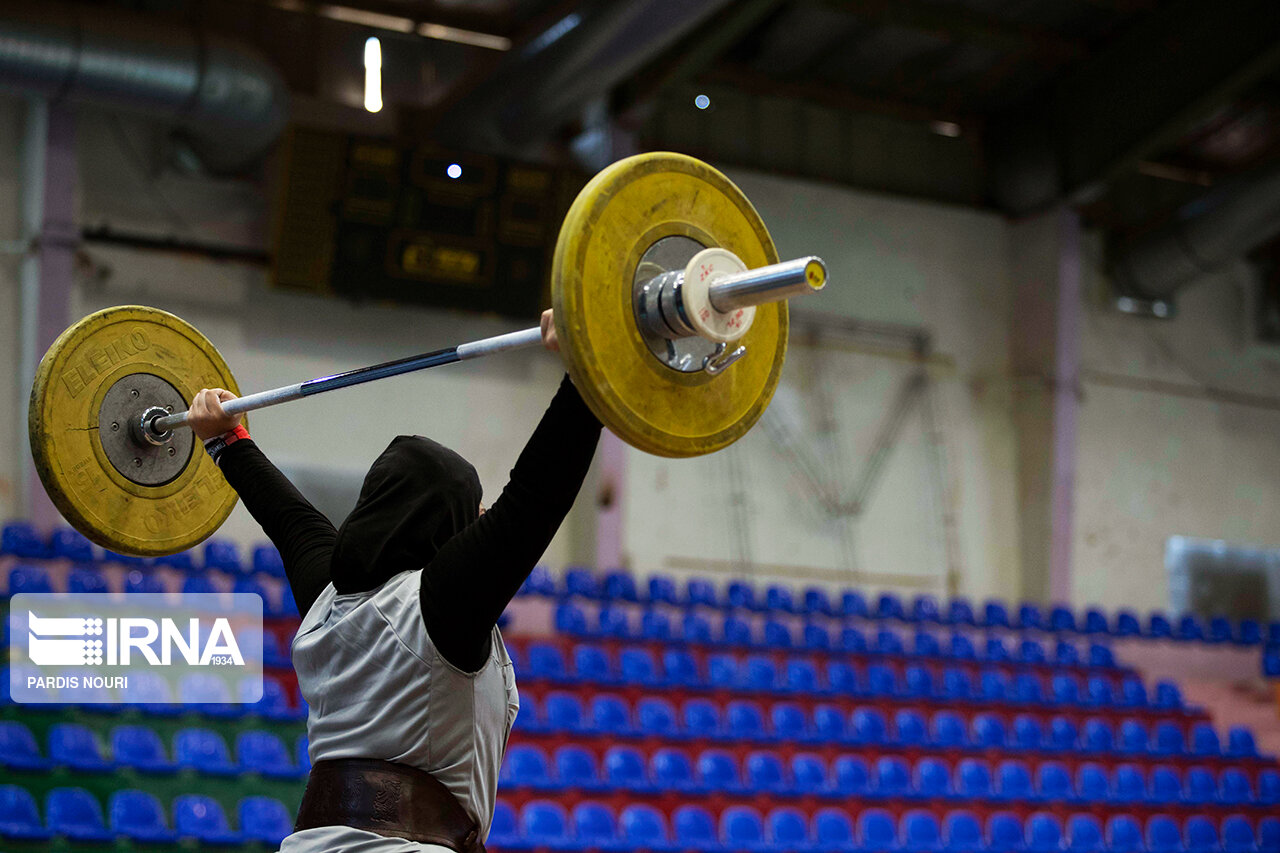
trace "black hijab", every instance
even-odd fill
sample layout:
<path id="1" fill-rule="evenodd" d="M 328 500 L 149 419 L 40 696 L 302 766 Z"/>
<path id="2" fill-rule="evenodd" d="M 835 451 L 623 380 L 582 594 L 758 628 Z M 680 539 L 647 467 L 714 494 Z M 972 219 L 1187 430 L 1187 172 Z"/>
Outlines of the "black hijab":
<path id="1" fill-rule="evenodd" d="M 365 479 L 356 505 L 339 529 L 332 557 L 331 578 L 338 593 L 367 591 L 400 572 L 421 568 L 428 564 L 447 541 L 477 518 L 482 492 L 476 469 L 461 456 L 435 441 L 419 436 L 398 436 L 374 462 Z"/>

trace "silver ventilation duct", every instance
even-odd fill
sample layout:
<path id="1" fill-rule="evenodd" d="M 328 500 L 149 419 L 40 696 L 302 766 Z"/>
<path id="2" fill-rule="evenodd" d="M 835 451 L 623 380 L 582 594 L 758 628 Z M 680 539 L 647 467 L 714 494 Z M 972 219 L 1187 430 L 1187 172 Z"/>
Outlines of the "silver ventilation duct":
<path id="1" fill-rule="evenodd" d="M 1144 238 L 1121 254 L 1113 264 L 1115 275 L 1128 292 L 1152 299 L 1166 298 L 1198 276 L 1213 270 L 1259 246 L 1280 232 L 1280 162 L 1211 193 L 1184 208 L 1173 223 Z"/>
<path id="2" fill-rule="evenodd" d="M 12 89 L 58 101 L 66 100 L 171 122 L 208 169 L 219 172 L 236 171 L 264 153 L 280 134 L 288 117 L 288 92 L 283 80 L 268 63 L 245 47 L 191 28 L 163 23 L 123 10 L 45 2 L 0 2 L 0 88 Z"/>
<path id="3" fill-rule="evenodd" d="M 579 119 L 585 105 L 607 93 L 667 49 L 732 4 L 730 0 L 597 0 L 583 3 L 506 58 L 495 73 L 453 106 L 441 122 L 438 130 L 456 143 L 503 150 L 541 141 L 565 123 Z"/>

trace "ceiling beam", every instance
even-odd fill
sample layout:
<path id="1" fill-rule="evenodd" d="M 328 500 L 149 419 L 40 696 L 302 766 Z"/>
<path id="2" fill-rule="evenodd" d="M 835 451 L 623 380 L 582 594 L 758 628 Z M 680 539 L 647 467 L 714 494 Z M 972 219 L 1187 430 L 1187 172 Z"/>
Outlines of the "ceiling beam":
<path id="1" fill-rule="evenodd" d="M 864 21 L 884 26 L 894 26 L 932 34 L 953 41 L 966 41 L 984 45 L 993 49 L 1022 51 L 1031 48 L 1057 59 L 1074 59 L 1087 54 L 1088 46 L 1085 42 L 1051 31 L 1019 24 L 957 4 L 944 5 L 913 0 L 816 0 L 829 7 L 844 10 Z"/>
<path id="2" fill-rule="evenodd" d="M 993 120 L 988 130 L 988 161 L 991 166 L 991 196 L 997 206 L 1016 215 L 1042 209 L 1065 197 L 1088 198 L 1110 178 L 1175 141 L 1201 119 L 1280 65 L 1280 19 L 1274 0 L 1178 0 L 1146 16 L 1073 72 L 1054 83 L 1027 108 Z"/>

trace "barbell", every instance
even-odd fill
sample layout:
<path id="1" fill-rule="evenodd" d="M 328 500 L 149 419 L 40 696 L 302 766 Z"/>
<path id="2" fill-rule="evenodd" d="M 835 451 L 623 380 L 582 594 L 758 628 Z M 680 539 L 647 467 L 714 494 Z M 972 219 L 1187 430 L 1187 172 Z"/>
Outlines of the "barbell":
<path id="1" fill-rule="evenodd" d="M 565 218 L 555 247 L 551 277 L 555 326 L 565 367 L 590 408 L 607 428 L 640 450 L 669 457 L 687 457 L 720 450 L 746 433 L 766 409 L 779 380 L 788 339 L 787 299 L 823 289 L 827 272 L 820 258 L 810 256 L 780 263 L 769 233 L 749 201 L 727 177 L 699 160 L 679 154 L 653 152 L 621 160 L 596 175 L 578 195 Z M 211 535 L 232 511 L 237 497 L 187 428 L 187 406 L 201 387 L 222 387 L 240 395 L 234 377 L 214 345 L 190 324 L 167 312 L 144 306 L 118 306 L 93 313 L 67 329 L 52 345 L 37 369 L 30 400 L 29 429 L 35 467 L 51 499 L 67 521 L 96 543 L 122 553 L 150 556 L 184 551 Z M 542 336 L 536 327 L 243 396 L 223 405 L 227 413 L 240 414 L 337 389 L 501 352 L 537 346 Z"/>

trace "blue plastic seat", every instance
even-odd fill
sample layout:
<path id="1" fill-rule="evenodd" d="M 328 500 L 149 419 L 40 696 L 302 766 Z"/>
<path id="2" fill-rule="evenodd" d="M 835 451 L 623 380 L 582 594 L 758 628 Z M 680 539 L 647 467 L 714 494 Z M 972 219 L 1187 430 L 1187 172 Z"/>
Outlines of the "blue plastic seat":
<path id="1" fill-rule="evenodd" d="M 1105 833 L 1105 837 L 1108 853 L 1143 853 L 1143 843 L 1142 828 L 1135 816 L 1128 814 L 1115 814 L 1108 818 Z"/>
<path id="2" fill-rule="evenodd" d="M 764 848 L 764 826 L 760 815 L 755 809 L 748 806 L 731 806 L 722 813 L 720 821 L 720 839 L 726 850 L 755 851 Z"/>
<path id="3" fill-rule="evenodd" d="M 205 543 L 203 551 L 203 564 L 206 569 L 223 571 L 234 574 L 240 574 L 243 569 L 238 549 L 234 543 L 220 540 L 212 540 Z"/>
<path id="4" fill-rule="evenodd" d="M 746 581 L 740 580 L 733 580 L 726 586 L 724 604 L 726 610 L 740 609 L 754 611 L 762 609 L 756 598 L 754 587 Z"/>
<path id="5" fill-rule="evenodd" d="M 1124 679 L 1121 683 L 1119 695 L 1115 697 L 1114 704 L 1122 707 L 1133 708 L 1145 707 L 1148 701 L 1145 687 L 1139 678 L 1130 677 Z"/>
<path id="6" fill-rule="evenodd" d="M 701 785 L 696 779 L 693 766 L 687 754 L 680 750 L 668 748 L 655 750 L 650 760 L 650 777 L 655 787 L 661 790 L 684 792 L 701 790 Z"/>
<path id="7" fill-rule="evenodd" d="M 785 665 L 781 687 L 785 692 L 800 694 L 816 694 L 823 692 L 820 687 L 817 668 L 812 661 L 802 658 L 788 658 Z"/>
<path id="8" fill-rule="evenodd" d="M 265 796 L 250 796 L 240 800 L 237 807 L 238 824 L 245 842 L 256 842 L 278 848 L 281 841 L 293 831 L 293 817 L 283 803 L 273 798 Z M 498 816 L 495 811 L 495 824 Z"/>
<path id="9" fill-rule="evenodd" d="M 34 771 L 49 769 L 50 762 L 41 755 L 39 747 L 31 730 L 22 722 L 5 720 L 0 722 L 0 765 L 9 770 Z"/>
<path id="10" fill-rule="evenodd" d="M 551 644 L 541 643 L 533 643 L 527 648 L 528 677 L 535 679 L 542 679 L 554 681 L 567 681 L 567 673 L 563 655 L 559 647 Z"/>
<path id="11" fill-rule="evenodd" d="M 637 602 L 639 598 L 634 576 L 627 571 L 615 570 L 605 574 L 601 589 L 601 599 L 611 602 L 616 601 Z"/>
<path id="12" fill-rule="evenodd" d="M 754 692 L 772 692 L 778 684 L 778 677 L 776 668 L 771 658 L 761 655 L 750 655 L 745 660 L 739 674 L 742 688 Z"/>
<path id="13" fill-rule="evenodd" d="M 224 776 L 234 776 L 240 770 L 232 760 L 226 743 L 220 734 L 210 730 L 197 728 L 189 728 L 178 731 L 174 736 L 173 751 L 175 761 L 179 767 L 189 767 L 201 773 Z"/>
<path id="14" fill-rule="evenodd" d="M 568 567 L 562 578 L 562 597 L 569 598 L 598 599 L 600 595 L 600 585 L 596 574 L 590 569 L 580 566 Z"/>
<path id="15" fill-rule="evenodd" d="M 839 637 L 840 650 L 849 654 L 865 654 L 868 650 L 868 645 L 865 634 L 855 627 L 847 626 L 841 629 Z"/>
<path id="16" fill-rule="evenodd" d="M 1063 605 L 1056 605 L 1050 610 L 1048 629 L 1056 633 L 1069 632 L 1074 633 L 1078 631 L 1074 613 L 1067 607 Z"/>
<path id="17" fill-rule="evenodd" d="M 881 594 L 877 600 L 875 616 L 880 619 L 894 619 L 905 622 L 905 612 L 901 601 L 896 595 L 887 592 Z"/>
<path id="18" fill-rule="evenodd" d="M 1169 619 L 1165 614 L 1158 612 L 1152 612 L 1149 617 L 1148 621 L 1147 636 L 1154 638 L 1171 638 L 1173 635 L 1173 626 Z"/>
<path id="19" fill-rule="evenodd" d="M 939 657 L 942 653 L 941 646 L 938 639 L 934 634 L 924 631 L 917 631 L 914 636 L 912 647 L 912 654 L 924 657 Z"/>
<path id="20" fill-rule="evenodd" d="M 922 810 L 911 810 L 903 814 L 900 823 L 899 837 L 900 849 L 914 853 L 939 853 L 943 850 L 941 829 L 935 815 L 930 812 Z"/>
<path id="21" fill-rule="evenodd" d="M 1150 774 L 1147 801 L 1152 804 L 1159 805 L 1172 805 L 1180 802 L 1182 795 L 1182 783 L 1181 776 L 1175 768 L 1165 765 L 1158 765 L 1152 769 Z"/>
<path id="22" fill-rule="evenodd" d="M 737 792 L 743 790 L 738 764 L 730 753 L 720 750 L 706 750 L 699 755 L 696 764 L 697 779 L 705 789 L 715 792 Z"/>
<path id="23" fill-rule="evenodd" d="M 1076 799 L 1080 802 L 1088 804 L 1104 803 L 1108 801 L 1110 793 L 1110 782 L 1106 770 L 1102 765 L 1092 762 L 1087 762 L 1082 764 L 1077 768 L 1075 781 Z"/>
<path id="24" fill-rule="evenodd" d="M 1000 670 L 992 669 L 985 669 L 981 671 L 978 694 L 977 698 L 988 704 L 1004 702 L 1010 694 L 1011 687 L 1006 676 Z"/>
<path id="25" fill-rule="evenodd" d="M 948 624 L 973 626 L 977 624 L 972 604 L 968 600 L 957 598 L 949 602 L 944 620 Z"/>
<path id="26" fill-rule="evenodd" d="M 1074 790 L 1069 772 L 1066 766 L 1060 762 L 1052 761 L 1046 761 L 1039 765 L 1036 772 L 1036 794 L 1039 800 L 1046 802 L 1059 802 L 1068 800 L 1074 796 Z"/>
<path id="27" fill-rule="evenodd" d="M 1259 771 L 1257 779 L 1257 801 L 1259 805 L 1270 806 L 1280 805 L 1280 770 L 1273 768 L 1266 768 Z"/>
<path id="28" fill-rule="evenodd" d="M 686 701 L 682 707 L 683 727 L 685 736 L 692 738 L 710 738 L 719 737 L 721 733 L 719 711 L 713 703 L 705 699 L 692 699 Z"/>
<path id="29" fill-rule="evenodd" d="M 1225 817 L 1222 823 L 1221 837 L 1223 853 L 1256 853 L 1258 847 L 1251 822 L 1244 815 L 1236 814 Z"/>
<path id="30" fill-rule="evenodd" d="M 576 695 L 560 692 L 554 692 L 546 695 L 543 703 L 547 731 L 561 733 L 570 733 L 583 731 L 585 725 L 584 720 L 584 712 L 580 700 Z"/>
<path id="31" fill-rule="evenodd" d="M 855 849 L 854 827 L 847 813 L 841 809 L 833 808 L 824 808 L 817 811 L 813 818 L 813 849 L 822 853 L 840 853 Z"/>
<path id="32" fill-rule="evenodd" d="M 572 810 L 570 820 L 575 847 L 586 849 L 609 850 L 616 848 L 617 826 L 613 810 L 599 802 L 585 801 L 577 804 Z"/>
<path id="33" fill-rule="evenodd" d="M 55 559 L 64 559 L 79 563 L 88 563 L 94 560 L 93 548 L 89 540 L 77 531 L 69 527 L 58 527 L 52 532 L 49 543 L 49 555 Z"/>
<path id="34" fill-rule="evenodd" d="M 1142 770 L 1139 766 L 1131 764 L 1121 764 L 1114 769 L 1111 800 L 1116 802 L 1133 803 L 1141 803 L 1146 799 L 1147 781 Z"/>
<path id="35" fill-rule="evenodd" d="M 600 608 L 597 617 L 597 634 L 602 637 L 614 639 L 629 639 L 632 635 L 630 624 L 626 610 L 620 607 L 608 605 Z"/>
<path id="36" fill-rule="evenodd" d="M 768 849 L 780 851 L 801 851 L 808 850 L 810 845 L 807 822 L 804 814 L 793 808 L 780 808 L 770 811 L 766 819 L 766 832 Z"/>
<path id="37" fill-rule="evenodd" d="M 623 809 L 619 817 L 619 836 L 625 849 L 663 851 L 670 849 L 670 838 L 665 817 L 654 807 L 642 804 L 631 804 Z M 495 841 L 495 847 L 500 843 Z"/>
<path id="38" fill-rule="evenodd" d="M 801 641 L 801 647 L 807 650 L 825 652 L 830 650 L 832 646 L 831 634 L 825 626 L 807 622 L 802 626 Z"/>
<path id="39" fill-rule="evenodd" d="M 1042 644 L 1037 641 L 1024 638 L 1018 646 L 1017 661 L 1021 663 L 1030 664 L 1042 664 L 1046 662 L 1046 653 Z"/>
<path id="40" fill-rule="evenodd" d="M 1196 766 L 1186 769 L 1183 779 L 1184 784 L 1182 802 L 1189 805 L 1207 805 L 1213 803 L 1217 800 L 1218 787 L 1215 779 L 1208 767 Z"/>
<path id="41" fill-rule="evenodd" d="M 554 626 L 557 633 L 578 637 L 583 637 L 591 634 L 584 611 L 575 604 L 566 601 L 558 604 L 554 613 Z"/>
<path id="42" fill-rule="evenodd" d="M 982 827 L 976 815 L 968 811 L 954 811 L 948 813 L 943 822 L 943 850 L 947 853 L 981 853 L 984 849 Z"/>
<path id="43" fill-rule="evenodd" d="M 516 718 L 512 730 L 524 733 L 540 732 L 545 730 L 545 725 L 539 717 L 538 704 L 535 698 L 531 695 L 521 695 Z"/>
<path id="44" fill-rule="evenodd" d="M 50 831 L 73 841 L 102 843 L 113 840 L 115 835 L 107 829 L 102 809 L 98 799 L 82 788 L 55 788 L 47 794 L 45 806 L 47 827 Z"/>
<path id="45" fill-rule="evenodd" d="M 21 841 L 38 841 L 48 839 L 51 834 L 42 824 L 35 800 L 26 789 L 17 785 L 0 785 L 0 837 Z"/>
<path id="46" fill-rule="evenodd" d="M 1117 747 L 1119 752 L 1132 755 L 1146 753 L 1148 748 L 1148 733 L 1145 727 L 1138 719 L 1126 719 L 1121 722 L 1119 740 Z"/>
<path id="47" fill-rule="evenodd" d="M 680 601 L 674 580 L 669 577 L 661 575 L 653 575 L 648 582 L 648 593 L 647 598 L 650 603 L 663 603 L 673 605 L 679 605 Z"/>
<path id="48" fill-rule="evenodd" d="M 1225 755 L 1231 758 L 1256 757 L 1258 753 L 1252 730 L 1244 727 L 1230 727 L 1228 734 L 1228 743 Z"/>
<path id="49" fill-rule="evenodd" d="M 1157 709 L 1166 710 L 1178 709 L 1184 706 L 1180 691 L 1176 685 L 1167 681 L 1159 681 L 1156 685 L 1156 692 L 1153 704 Z"/>
<path id="50" fill-rule="evenodd" d="M 1046 627 L 1039 607 L 1029 602 L 1025 602 L 1020 605 L 1018 610 L 1016 627 L 1025 630 L 1041 630 Z"/>
<path id="51" fill-rule="evenodd" d="M 657 666 L 652 654 L 647 649 L 625 648 L 619 653 L 619 682 L 628 686 L 655 686 L 661 683 L 657 670 Z"/>
<path id="52" fill-rule="evenodd" d="M 765 620 L 764 627 L 763 644 L 765 648 L 783 650 L 791 649 L 793 645 L 793 640 L 790 629 L 784 623 L 774 620 Z"/>
<path id="53" fill-rule="evenodd" d="M 1015 760 L 1009 760 L 999 763 L 996 772 L 996 787 L 995 794 L 997 799 L 1009 801 L 1031 800 L 1034 796 L 1034 789 L 1030 770 L 1024 762 Z"/>
<path id="54" fill-rule="evenodd" d="M 1083 628 L 1083 632 L 1087 634 L 1106 634 L 1110 633 L 1111 628 L 1107 617 L 1104 612 L 1096 608 L 1088 608 L 1085 613 L 1085 618 Z"/>
<path id="55" fill-rule="evenodd" d="M 835 609 L 827 592 L 819 587 L 807 587 L 803 593 L 803 612 L 810 615 L 815 614 L 828 616 L 835 615 Z"/>
<path id="56" fill-rule="evenodd" d="M 911 792 L 911 779 L 909 767 L 904 759 L 896 756 L 882 756 L 876 761 L 875 770 L 874 793 L 881 798 L 899 798 L 908 796 Z"/>
<path id="57" fill-rule="evenodd" d="M 1070 853 L 1105 853 L 1106 848 L 1102 828 L 1096 817 L 1088 814 L 1077 814 L 1069 817 L 1066 827 L 1067 838 L 1065 848 Z"/>
<path id="58" fill-rule="evenodd" d="M 647 610 L 642 614 L 639 640 L 667 642 L 672 638 L 672 629 L 669 617 L 664 613 L 652 610 Z"/>
<path id="59" fill-rule="evenodd" d="M 153 729 L 143 726 L 117 726 L 111 732 L 111 748 L 115 761 L 120 765 L 145 773 L 170 773 L 176 769 L 176 765 L 168 759 L 164 745 L 160 737 Z"/>
<path id="60" fill-rule="evenodd" d="M 584 727 L 584 731 L 593 734 L 611 736 L 627 736 L 633 732 L 630 709 L 626 702 L 619 696 L 610 694 L 596 694 L 591 700 L 589 709 L 588 722 Z"/>
<path id="61" fill-rule="evenodd" d="M 873 663 L 868 666 L 866 672 L 866 692 L 868 696 L 876 698 L 892 697 L 898 693 L 894 670 L 888 666 L 883 664 Z"/>
<path id="62" fill-rule="evenodd" d="M 1039 720 L 1033 716 L 1024 714 L 1016 716 L 1013 721 L 1011 741 L 1009 745 L 1012 749 L 1021 750 L 1040 750 L 1043 740 L 1043 732 Z"/>
<path id="63" fill-rule="evenodd" d="M 1097 644 L 1090 644 L 1087 661 L 1088 666 L 1095 668 L 1114 668 L 1116 665 L 1114 654 L 1109 646 Z"/>
<path id="64" fill-rule="evenodd" d="M 987 827 L 988 850 L 992 853 L 1021 853 L 1027 849 L 1023 834 L 1023 824 L 1017 815 L 1009 812 L 997 812 L 988 816 Z"/>
<path id="65" fill-rule="evenodd" d="M 934 697 L 934 688 L 932 676 L 929 670 L 925 667 L 917 665 L 907 666 L 904 672 L 904 688 L 901 695 L 911 699 L 929 699 Z"/>
<path id="66" fill-rule="evenodd" d="M 8 592 L 10 596 L 24 593 L 31 594 L 48 594 L 53 592 L 52 581 L 47 571 L 41 566 L 20 564 L 10 570 L 8 578 Z"/>
<path id="67" fill-rule="evenodd" d="M 0 555 L 6 554 L 28 559 L 42 559 L 48 556 L 49 552 L 48 547 L 34 526 L 28 522 L 7 522 L 0 531 Z"/>
<path id="68" fill-rule="evenodd" d="M 1053 717 L 1050 722 L 1048 737 L 1044 745 L 1048 749 L 1055 751 L 1069 751 L 1077 748 L 1079 734 L 1074 724 L 1068 719 L 1064 717 Z"/>
<path id="69" fill-rule="evenodd" d="M 991 771 L 985 763 L 974 759 L 964 759 L 958 763 L 953 775 L 958 796 L 967 799 L 985 799 L 991 796 L 992 788 Z"/>
<path id="70" fill-rule="evenodd" d="M 807 716 L 801 707 L 793 703 L 785 702 L 773 704 L 770 709 L 770 719 L 772 735 L 775 739 L 786 742 L 805 742 L 812 739 L 808 726 Z"/>
<path id="71" fill-rule="evenodd" d="M 1270 816 L 1261 819 L 1258 823 L 1258 844 L 1260 853 L 1280 853 L 1280 817 Z"/>
<path id="72" fill-rule="evenodd" d="M 1172 817 L 1165 815 L 1155 815 L 1148 820 L 1146 829 L 1147 849 L 1148 853 L 1183 853 L 1181 833 L 1178 825 Z"/>
<path id="73" fill-rule="evenodd" d="M 525 744 L 515 744 L 508 749 L 500 772 L 500 780 L 505 787 L 546 789 L 553 786 L 547 755 L 541 747 Z"/>
<path id="74" fill-rule="evenodd" d="M 208 796 L 189 794 L 176 797 L 173 805 L 176 831 L 180 838 L 192 838 L 204 844 L 219 845 L 232 845 L 241 844 L 243 837 L 239 832 L 232 830 L 225 814 L 217 801 Z"/>
<path id="75" fill-rule="evenodd" d="M 720 849 L 714 820 L 704 808 L 691 805 L 685 805 L 676 809 L 672 816 L 674 846 L 682 850 L 699 850 L 716 851 Z"/>
<path id="76" fill-rule="evenodd" d="M 863 745 L 878 745 L 886 742 L 886 722 L 882 714 L 878 709 L 858 706 L 852 714 L 852 739 L 856 742 Z"/>
<path id="77" fill-rule="evenodd" d="M 1029 672 L 1021 672 L 1016 675 L 1013 682 L 1011 697 L 1013 701 L 1025 704 L 1042 704 L 1045 700 L 1043 684 L 1038 676 Z"/>
<path id="78" fill-rule="evenodd" d="M 1217 757 L 1220 753 L 1220 744 L 1218 736 L 1210 724 L 1201 722 L 1194 724 L 1191 731 L 1191 754 L 1200 757 Z"/>
<path id="79" fill-rule="evenodd" d="M 744 765 L 745 773 L 744 787 L 749 792 L 759 794 L 780 794 L 790 789 L 790 785 L 779 757 L 774 753 L 757 751 L 749 754 Z"/>
<path id="80" fill-rule="evenodd" d="M 886 629 L 877 630 L 871 651 L 877 654 L 894 656 L 904 654 L 905 650 L 901 638 L 896 632 Z"/>
<path id="81" fill-rule="evenodd" d="M 728 690 L 736 689 L 739 685 L 740 678 L 737 658 L 731 654 L 714 654 L 707 657 L 707 685 L 715 689 Z"/>
<path id="82" fill-rule="evenodd" d="M 1244 771 L 1237 767 L 1228 767 L 1222 771 L 1219 777 L 1219 802 L 1225 805 L 1238 807 L 1246 805 L 1253 801 L 1254 795 L 1249 777 Z"/>
<path id="83" fill-rule="evenodd" d="M 68 574 L 67 587 L 68 592 L 74 594 L 98 594 L 107 593 L 109 589 L 105 576 L 97 570 L 91 567 L 76 567 Z"/>
<path id="84" fill-rule="evenodd" d="M 1074 667 L 1080 665 L 1080 655 L 1076 646 L 1072 643 L 1064 641 L 1058 641 L 1055 645 L 1054 650 L 1053 661 L 1056 666 L 1067 667 Z"/>
<path id="85" fill-rule="evenodd" d="M 832 745 L 848 742 L 849 736 L 843 711 L 837 706 L 822 704 L 815 706 L 813 714 L 813 725 L 811 738 L 815 743 Z"/>
<path id="86" fill-rule="evenodd" d="M 972 728 L 971 741 L 977 747 L 983 749 L 1002 749 L 1005 745 L 1006 734 L 1003 722 L 993 714 L 983 713 L 975 716 L 972 721 Z"/>
<path id="87" fill-rule="evenodd" d="M 841 593 L 838 615 L 848 618 L 868 618 L 871 613 L 864 595 L 855 590 L 846 590 Z"/>
<path id="88" fill-rule="evenodd" d="M 870 772 L 865 760 L 857 755 L 841 755 L 833 762 L 831 770 L 831 793 L 842 799 L 866 797 L 870 789 Z"/>
<path id="89" fill-rule="evenodd" d="M 675 709 L 667 699 L 646 696 L 638 700 L 636 707 L 636 733 L 642 736 L 670 739 L 677 736 L 678 728 Z"/>
<path id="90" fill-rule="evenodd" d="M 279 736 L 266 731 L 245 731 L 236 736 L 236 754 L 243 772 L 256 773 L 269 778 L 291 779 L 301 777 L 302 771 L 294 764 L 289 750 Z"/>
<path id="91" fill-rule="evenodd" d="M 735 740 L 762 741 L 771 739 L 766 729 L 763 711 L 758 703 L 744 700 L 736 700 L 728 703 L 725 710 L 725 737 Z"/>
<path id="92" fill-rule="evenodd" d="M 974 694 L 972 681 L 966 671 L 955 668 L 947 668 L 942 675 L 942 685 L 939 698 L 948 701 L 958 701 L 963 702 L 971 700 Z"/>
<path id="93" fill-rule="evenodd" d="M 108 772 L 114 767 L 113 762 L 104 757 L 95 736 L 83 725 L 72 723 L 59 723 L 50 727 L 48 734 L 48 742 L 50 759 L 54 764 L 82 772 Z"/>
<path id="94" fill-rule="evenodd" d="M 1114 634 L 1121 637 L 1136 636 L 1141 635 L 1142 631 L 1141 623 L 1137 614 L 1130 610 L 1121 610 L 1116 612 Z"/>
<path id="95" fill-rule="evenodd" d="M 1077 705 L 1081 704 L 1080 686 L 1078 681 L 1073 675 L 1062 673 L 1053 676 L 1051 683 L 1052 697 L 1053 703 L 1060 705 Z"/>
<path id="96" fill-rule="evenodd" d="M 1109 723 L 1102 718 L 1091 717 L 1085 721 L 1081 736 L 1083 751 L 1091 753 L 1104 753 L 1111 752 L 1114 748 L 1114 733 Z"/>
<path id="97" fill-rule="evenodd" d="M 856 669 L 851 664 L 841 661 L 833 661 L 827 664 L 826 673 L 827 692 L 834 695 L 851 696 L 859 695 L 860 691 L 859 681 Z"/>
<path id="98" fill-rule="evenodd" d="M 946 652 L 948 656 L 957 660 L 968 661 L 976 661 L 978 657 L 976 649 L 971 639 L 964 634 L 954 633 L 949 639 Z"/>
<path id="99" fill-rule="evenodd" d="M 685 598 L 685 604 L 690 607 L 701 606 L 718 607 L 715 586 L 708 580 L 701 578 L 691 578 L 686 581 Z"/>
<path id="100" fill-rule="evenodd" d="M 918 595 L 913 599 L 911 610 L 911 620 L 920 623 L 940 623 L 942 619 L 937 599 L 929 595 Z"/>
<path id="101" fill-rule="evenodd" d="M 490 832 L 486 843 L 502 849 L 521 849 L 524 841 L 519 837 L 518 819 L 514 808 L 506 801 L 499 799 L 495 803 L 494 813 L 490 826 Z"/>
<path id="102" fill-rule="evenodd" d="M 923 758 L 916 762 L 913 773 L 913 789 L 915 797 L 930 802 L 951 796 L 951 784 L 950 771 L 943 762 L 935 758 Z"/>
<path id="103" fill-rule="evenodd" d="M 818 755 L 806 753 L 797 753 L 792 757 L 791 768 L 792 788 L 793 792 L 801 796 L 808 796 L 820 794 L 828 788 L 827 769 L 823 759 Z"/>
<path id="104" fill-rule="evenodd" d="M 1221 849 L 1217 827 L 1213 820 L 1203 815 L 1193 815 L 1187 819 L 1184 828 L 1185 842 L 1184 846 L 1187 853 L 1218 853 Z"/>
<path id="105" fill-rule="evenodd" d="M 1185 747 L 1182 729 L 1175 723 L 1171 721 L 1163 721 L 1156 724 L 1154 732 L 1154 741 L 1150 747 L 1153 754 L 1161 756 L 1178 756 L 1184 753 Z"/>
<path id="106" fill-rule="evenodd" d="M 896 850 L 898 846 L 896 827 L 892 815 L 883 809 L 873 808 L 862 811 L 857 820 L 857 831 L 860 848 L 866 851 L 887 851 Z"/>
<path id="107" fill-rule="evenodd" d="M 940 749 L 956 749 L 963 748 L 967 742 L 966 728 L 963 719 L 956 713 L 949 711 L 939 711 L 933 715 L 931 723 L 930 741 L 933 746 Z"/>
<path id="108" fill-rule="evenodd" d="M 699 672 L 696 661 L 690 653 L 677 649 L 668 649 L 663 652 L 663 677 L 669 685 L 677 687 L 692 687 L 702 685 L 702 678 Z"/>
<path id="109" fill-rule="evenodd" d="M 520 834 L 524 842 L 534 847 L 562 848 L 569 837 L 569 823 L 565 810 L 559 803 L 541 800 L 527 802 L 520 813 Z"/>
<path id="110" fill-rule="evenodd" d="M 647 776 L 644 758 L 639 751 L 631 747 L 615 746 L 608 749 L 604 755 L 603 768 L 604 780 L 607 787 L 639 793 L 653 791 L 655 786 L 650 783 Z M 578 764 L 577 768 L 570 768 L 572 772 L 582 771 L 584 775 L 588 768 L 579 758 L 573 758 L 573 763 Z M 594 778 L 588 779 L 584 777 L 579 779 L 578 784 L 581 787 L 594 782 Z M 564 781 L 563 770 L 560 771 L 561 781 Z M 590 771 L 590 775 L 594 777 L 594 767 Z M 559 752 L 556 762 L 559 766 Z"/>
<path id="111" fill-rule="evenodd" d="M 914 748 L 923 746 L 927 740 L 927 727 L 924 719 L 919 712 L 912 709 L 905 708 L 899 710 L 895 716 L 895 741 L 900 747 Z"/>

